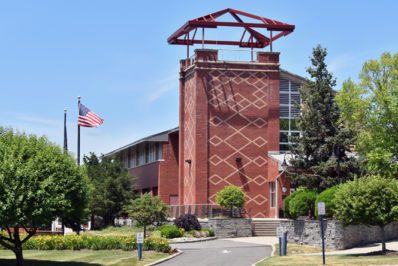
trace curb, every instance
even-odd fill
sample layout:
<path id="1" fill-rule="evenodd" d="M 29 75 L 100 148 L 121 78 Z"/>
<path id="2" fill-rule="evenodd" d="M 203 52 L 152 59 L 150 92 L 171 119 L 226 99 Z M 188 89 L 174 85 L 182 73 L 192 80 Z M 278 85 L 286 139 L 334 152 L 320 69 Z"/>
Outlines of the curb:
<path id="1" fill-rule="evenodd" d="M 264 261 L 269 258 L 274 256 L 275 250 L 276 252 L 275 245 L 267 245 L 272 247 L 272 249 L 271 253 L 269 257 L 266 257 L 252 264 L 251 266 L 254 266 L 259 263 Z"/>
<path id="2" fill-rule="evenodd" d="M 258 261 L 253 263 L 253 264 L 250 265 L 252 266 L 256 266 L 256 264 L 257 264 L 264 261 L 270 257 L 266 257 Z"/>
<path id="3" fill-rule="evenodd" d="M 164 262 L 169 260 L 182 254 L 184 252 L 180 250 L 177 250 L 177 253 L 174 254 L 162 259 L 156 261 L 149 264 L 144 265 L 146 266 L 150 266 L 157 265 Z"/>
<path id="4" fill-rule="evenodd" d="M 207 237 L 209 238 L 202 239 L 192 240 L 184 241 L 176 242 L 170 241 L 169 244 L 178 244 L 191 243 L 200 242 L 209 241 L 217 239 L 217 237 Z"/>

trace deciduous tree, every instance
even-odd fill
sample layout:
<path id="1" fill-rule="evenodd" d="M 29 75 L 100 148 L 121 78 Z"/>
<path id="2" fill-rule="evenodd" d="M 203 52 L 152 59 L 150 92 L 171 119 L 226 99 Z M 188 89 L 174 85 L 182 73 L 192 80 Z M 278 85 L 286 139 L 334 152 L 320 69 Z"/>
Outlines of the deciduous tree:
<path id="1" fill-rule="evenodd" d="M 398 177 L 398 70 L 398 53 L 393 55 L 389 53 L 383 53 L 379 60 L 370 60 L 365 63 L 360 74 L 360 80 L 357 84 L 350 80 L 345 81 L 341 90 L 337 95 L 336 99 L 342 112 L 342 120 L 352 129 L 357 133 L 356 149 L 367 161 L 368 170 L 372 173 L 388 177 Z"/>
<path id="2" fill-rule="evenodd" d="M 166 205 L 162 202 L 158 196 L 152 196 L 148 193 L 146 193 L 140 198 L 136 199 L 131 202 L 131 204 L 127 205 L 125 209 L 128 213 L 130 217 L 137 221 L 137 224 L 144 227 L 144 237 L 146 237 L 146 229 L 148 225 L 159 225 L 167 220 L 168 213 L 168 209 Z"/>
<path id="3" fill-rule="evenodd" d="M 217 204 L 230 210 L 230 216 L 232 217 L 233 213 L 233 209 L 234 207 L 238 208 L 242 208 L 245 202 L 245 194 L 239 187 L 232 185 L 224 187 L 221 191 L 219 191 L 216 195 L 216 200 Z"/>
<path id="4" fill-rule="evenodd" d="M 44 137 L 38 137 L 15 132 L 10 129 L 0 132 L 0 226 L 5 230 L 5 234 L 0 234 L 0 244 L 4 247 L 13 251 L 16 255 L 17 265 L 24 265 L 22 245 L 35 234 L 38 228 L 47 227 L 56 217 L 62 217 L 66 213 L 72 213 L 75 206 L 72 201 L 75 194 L 83 195 L 84 199 L 86 185 L 83 172 L 76 164 L 73 158 L 63 153 L 59 147 L 51 143 Z M 81 201 L 82 207 L 86 205 L 85 201 Z M 77 216 L 81 212 L 77 212 L 75 218 L 82 218 Z M 21 234 L 24 230 L 27 234 Z"/>

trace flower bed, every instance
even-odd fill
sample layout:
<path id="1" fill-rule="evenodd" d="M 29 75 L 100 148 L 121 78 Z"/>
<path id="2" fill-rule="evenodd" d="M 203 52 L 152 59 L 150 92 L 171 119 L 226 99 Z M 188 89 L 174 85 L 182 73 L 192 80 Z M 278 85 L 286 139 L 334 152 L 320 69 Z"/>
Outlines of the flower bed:
<path id="1" fill-rule="evenodd" d="M 66 236 L 37 236 L 33 237 L 23 244 L 23 248 L 27 250 L 79 250 L 83 249 L 94 250 L 108 250 L 119 249 L 128 251 L 137 249 L 136 240 L 134 236 L 97 236 L 75 235 L 68 235 Z M 152 250 L 160 252 L 170 252 L 171 248 L 167 240 L 163 238 L 145 238 L 143 246 L 143 250 Z"/>

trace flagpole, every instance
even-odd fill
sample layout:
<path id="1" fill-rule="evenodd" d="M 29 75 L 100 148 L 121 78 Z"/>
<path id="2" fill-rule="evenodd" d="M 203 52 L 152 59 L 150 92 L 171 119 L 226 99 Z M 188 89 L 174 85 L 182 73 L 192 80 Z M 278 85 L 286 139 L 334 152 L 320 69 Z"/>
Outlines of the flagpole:
<path id="1" fill-rule="evenodd" d="M 80 126 L 78 122 L 77 129 L 77 164 L 80 165 Z M 81 98 L 82 97 L 78 96 L 78 117 L 80 114 L 80 102 Z"/>
<path id="2" fill-rule="evenodd" d="M 64 109 L 64 141 L 63 145 L 64 153 L 67 153 L 68 152 L 67 137 L 67 128 L 66 124 L 67 116 L 67 111 L 68 110 Z"/>

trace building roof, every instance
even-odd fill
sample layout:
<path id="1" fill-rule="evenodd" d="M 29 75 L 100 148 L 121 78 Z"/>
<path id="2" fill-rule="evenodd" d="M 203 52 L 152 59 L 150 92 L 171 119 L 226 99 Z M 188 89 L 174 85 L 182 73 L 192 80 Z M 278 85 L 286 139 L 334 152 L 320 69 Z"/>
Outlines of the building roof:
<path id="1" fill-rule="evenodd" d="M 177 127 L 172 129 L 171 129 L 158 133 L 148 136 L 133 142 L 122 147 L 112 151 L 104 155 L 105 157 L 114 155 L 115 154 L 121 151 L 137 145 L 146 142 L 167 142 L 168 140 L 168 135 L 175 132 L 178 132 L 179 128 Z"/>

